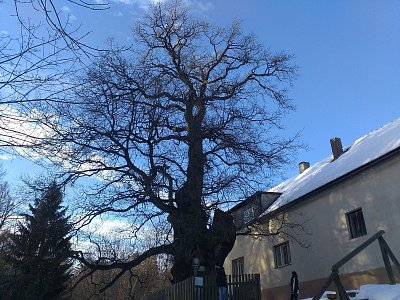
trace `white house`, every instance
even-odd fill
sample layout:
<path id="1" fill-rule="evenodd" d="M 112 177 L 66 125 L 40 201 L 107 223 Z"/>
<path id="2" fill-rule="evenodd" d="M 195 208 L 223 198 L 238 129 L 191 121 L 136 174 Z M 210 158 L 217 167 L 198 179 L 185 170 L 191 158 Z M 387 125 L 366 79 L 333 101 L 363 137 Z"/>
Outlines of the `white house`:
<path id="1" fill-rule="evenodd" d="M 396 256 L 400 256 L 400 118 L 372 132 L 357 140 L 348 147 L 342 148 L 340 139 L 331 139 L 332 155 L 312 166 L 307 163 L 299 164 L 300 174 L 282 183 L 266 192 L 259 192 L 230 210 L 241 233 L 246 229 L 246 223 L 251 225 L 254 220 L 261 220 L 263 225 L 259 232 L 274 232 L 277 226 L 283 225 L 288 235 L 280 235 L 273 238 L 256 238 L 245 236 L 238 236 L 235 245 L 224 264 L 228 273 L 236 274 L 247 273 L 260 273 L 263 300 L 289 299 L 289 283 L 293 269 L 298 273 L 300 282 L 300 299 L 314 296 L 324 283 L 331 272 L 331 266 L 380 230 L 385 230 L 384 237 Z M 365 283 L 388 282 L 380 249 L 378 243 L 374 243 L 360 253 L 340 269 L 340 276 L 345 289 L 354 289 Z"/>

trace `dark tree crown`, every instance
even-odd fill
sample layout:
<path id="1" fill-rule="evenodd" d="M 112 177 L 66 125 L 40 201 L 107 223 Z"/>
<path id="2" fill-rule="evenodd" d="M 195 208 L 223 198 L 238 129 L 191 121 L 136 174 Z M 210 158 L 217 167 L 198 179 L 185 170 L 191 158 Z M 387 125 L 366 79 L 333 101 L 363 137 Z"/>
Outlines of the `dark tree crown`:
<path id="1" fill-rule="evenodd" d="M 34 205 L 30 205 L 29 209 L 31 213 L 23 215 L 25 222 L 19 224 L 19 231 L 12 237 L 9 256 L 10 261 L 13 266 L 16 273 L 15 282 L 12 282 L 12 296 L 21 299 L 58 299 L 66 289 L 65 285 L 70 276 L 68 271 L 71 265 L 69 261 L 71 254 L 71 246 L 69 234 L 71 230 L 71 226 L 68 221 L 68 217 L 65 216 L 66 209 L 61 206 L 62 198 L 62 194 L 59 187 L 53 182 L 42 197 L 35 200 Z"/>

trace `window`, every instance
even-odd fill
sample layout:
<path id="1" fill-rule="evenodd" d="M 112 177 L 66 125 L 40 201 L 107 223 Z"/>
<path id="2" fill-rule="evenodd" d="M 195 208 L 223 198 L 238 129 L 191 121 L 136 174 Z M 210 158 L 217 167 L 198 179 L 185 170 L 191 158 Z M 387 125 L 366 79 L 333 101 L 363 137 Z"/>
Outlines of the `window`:
<path id="1" fill-rule="evenodd" d="M 233 260 L 232 261 L 232 275 L 236 276 L 245 274 L 244 273 L 244 257 L 240 257 L 240 258 Z"/>
<path id="2" fill-rule="evenodd" d="M 353 239 L 367 234 L 365 223 L 362 210 L 361 208 L 348 213 L 347 214 L 347 218 L 350 236 L 351 239 Z"/>
<path id="3" fill-rule="evenodd" d="M 253 220 L 254 216 L 254 213 L 253 206 L 250 206 L 246 208 L 243 213 L 243 220 L 245 224 Z"/>
<path id="4" fill-rule="evenodd" d="M 286 266 L 290 264 L 291 262 L 290 250 L 289 246 L 289 242 L 285 242 L 285 243 L 274 246 L 274 247 L 275 267 L 278 268 Z"/>

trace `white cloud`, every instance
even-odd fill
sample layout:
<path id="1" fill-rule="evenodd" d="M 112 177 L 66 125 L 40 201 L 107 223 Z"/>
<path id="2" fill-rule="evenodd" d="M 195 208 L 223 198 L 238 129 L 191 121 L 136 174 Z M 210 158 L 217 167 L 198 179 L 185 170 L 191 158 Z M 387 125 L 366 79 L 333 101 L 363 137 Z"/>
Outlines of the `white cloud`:
<path id="1" fill-rule="evenodd" d="M 16 145 L 13 149 L 16 153 L 33 161 L 40 159 L 47 158 L 49 162 L 57 163 L 67 169 L 71 169 L 85 173 L 89 176 L 94 174 L 96 179 L 101 180 L 112 180 L 116 174 L 111 170 L 106 170 L 99 172 L 93 170 L 101 169 L 104 164 L 107 164 L 107 158 L 100 156 L 95 153 L 91 156 L 91 161 L 80 164 L 74 164 L 67 158 L 71 155 L 72 149 L 68 143 L 59 149 L 57 154 L 50 154 L 52 150 L 42 146 L 39 153 L 32 151 L 30 146 L 44 138 L 52 135 L 52 129 L 42 125 L 35 121 L 44 118 L 48 118 L 52 124 L 58 124 L 58 119 L 56 116 L 44 113 L 37 110 L 32 110 L 28 113 L 24 115 L 20 114 L 16 109 L 9 105 L 3 105 L 2 108 L 0 122 L 0 145 Z M 12 158 L 11 156 L 1 155 L 0 160 L 6 160 Z"/>
<path id="2" fill-rule="evenodd" d="M 115 234 L 116 232 L 120 233 L 124 231 L 132 225 L 128 223 L 128 222 L 120 220 L 103 220 L 105 221 L 101 221 L 101 227 L 100 225 L 97 231 L 96 229 L 96 233 L 106 236 L 111 234 Z"/>
<path id="3" fill-rule="evenodd" d="M 0 136 L 1 140 L 5 142 L 5 144 L 9 143 L 13 144 L 14 141 L 17 141 L 20 145 L 25 146 L 29 145 L 34 142 L 38 138 L 42 138 L 47 134 L 45 129 L 35 125 L 34 123 L 29 121 L 35 118 L 39 114 L 38 111 L 31 111 L 30 115 L 23 116 L 20 114 L 13 108 L 11 106 L 3 105 L 1 113 L 0 132 Z"/>
<path id="4" fill-rule="evenodd" d="M 9 36 L 9 32 L 5 30 L 1 30 L 0 32 L 0 36 L 3 37 Z"/>
<path id="5" fill-rule="evenodd" d="M 0 160 L 9 160 L 13 158 L 13 156 L 8 154 L 3 154 L 1 155 L 0 156 Z"/>
<path id="6" fill-rule="evenodd" d="M 82 232 L 92 235 L 93 234 L 105 237 L 113 236 L 117 236 L 124 238 L 131 238 L 131 232 L 132 224 L 124 220 L 118 219 L 106 219 L 98 217 L 94 219 L 90 224 L 82 228 Z"/>

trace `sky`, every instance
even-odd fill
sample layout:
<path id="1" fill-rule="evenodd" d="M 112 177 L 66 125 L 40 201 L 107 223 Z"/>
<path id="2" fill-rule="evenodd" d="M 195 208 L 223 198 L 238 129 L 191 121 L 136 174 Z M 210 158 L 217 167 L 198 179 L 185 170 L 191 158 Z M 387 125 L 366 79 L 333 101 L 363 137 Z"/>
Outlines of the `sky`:
<path id="1" fill-rule="evenodd" d="M 234 19 L 241 20 L 244 31 L 255 34 L 261 42 L 274 51 L 294 54 L 294 62 L 298 67 L 298 76 L 289 94 L 297 109 L 284 119 L 285 130 L 283 134 L 292 135 L 301 131 L 301 141 L 309 146 L 307 150 L 300 150 L 294 162 L 309 161 L 312 165 L 331 155 L 329 139 L 335 136 L 340 137 L 344 146 L 352 144 L 358 138 L 400 117 L 400 2 L 396 0 L 351 0 L 338 0 L 334 1 L 322 0 L 260 0 L 238 1 L 227 0 L 199 1 L 191 0 L 190 5 L 195 13 L 213 23 L 220 25 L 228 25 Z M 112 37 L 120 43 L 132 43 L 131 28 L 135 21 L 143 15 L 150 0 L 110 0 L 109 9 L 101 11 L 86 10 L 67 1 L 58 7 L 63 15 L 68 15 L 73 25 L 81 25 L 82 31 L 92 31 L 86 39 L 90 44 L 102 47 L 107 38 Z M 14 158 L 3 161 L 3 166 L 12 180 L 35 169 L 29 162 Z M 12 0 L 6 3 L 0 3 L 0 33 L 5 34 L 12 31 L 15 25 L 8 6 Z M 288 178 L 298 173 L 298 164 L 289 166 L 284 176 Z M 27 10 L 25 13 L 33 15 L 37 12 Z"/>

